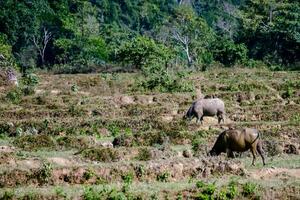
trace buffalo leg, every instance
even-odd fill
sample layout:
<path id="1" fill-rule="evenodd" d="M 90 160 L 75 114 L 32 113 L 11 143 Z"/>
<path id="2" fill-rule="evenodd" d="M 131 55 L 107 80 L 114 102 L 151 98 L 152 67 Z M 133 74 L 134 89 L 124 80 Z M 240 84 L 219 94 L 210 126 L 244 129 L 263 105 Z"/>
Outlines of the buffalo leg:
<path id="1" fill-rule="evenodd" d="M 225 150 L 227 151 L 227 156 L 230 158 L 235 158 L 233 151 L 229 149 Z"/>
<path id="2" fill-rule="evenodd" d="M 222 123 L 220 122 L 223 121 L 223 123 L 225 123 L 223 114 L 219 112 L 217 114 L 218 120 L 218 124 Z"/>
<path id="3" fill-rule="evenodd" d="M 255 166 L 256 154 L 256 149 L 252 147 L 251 148 L 251 152 L 253 156 L 252 165 Z"/>
<path id="4" fill-rule="evenodd" d="M 265 165 L 264 151 L 263 151 L 262 147 L 261 142 L 258 142 L 257 149 L 257 151 L 261 157 L 263 162 L 263 165 Z"/>

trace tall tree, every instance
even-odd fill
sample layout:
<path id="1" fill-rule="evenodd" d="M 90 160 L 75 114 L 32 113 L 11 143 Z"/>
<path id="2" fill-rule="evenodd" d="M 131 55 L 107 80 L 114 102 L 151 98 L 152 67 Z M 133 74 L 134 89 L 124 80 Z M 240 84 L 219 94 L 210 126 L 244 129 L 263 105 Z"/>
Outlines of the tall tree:
<path id="1" fill-rule="evenodd" d="M 295 0 L 278 1 L 276 0 L 248 0 L 241 11 L 241 17 L 243 25 L 243 38 L 240 39 L 245 41 L 250 51 L 250 56 L 251 56 L 257 59 L 263 59 L 271 64 L 274 63 L 286 65 L 295 63 L 300 61 L 300 2 Z"/>

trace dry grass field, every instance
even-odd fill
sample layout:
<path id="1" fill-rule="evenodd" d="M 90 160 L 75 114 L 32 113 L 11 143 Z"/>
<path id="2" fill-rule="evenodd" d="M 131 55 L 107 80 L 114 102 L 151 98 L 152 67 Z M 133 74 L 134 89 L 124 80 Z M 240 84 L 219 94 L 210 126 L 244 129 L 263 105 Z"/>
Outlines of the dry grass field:
<path id="1" fill-rule="evenodd" d="M 40 81 L 33 95 L 23 96 L 15 101 L 16 97 L 7 95 L 8 89 L 0 86 L 0 199 L 132 199 L 300 199 L 300 72 L 272 72 L 260 69 L 244 69 L 236 68 L 214 70 L 188 75 L 188 80 L 205 95 L 215 96 L 224 100 L 227 113 L 225 123 L 217 124 L 217 117 L 205 117 L 202 125 L 194 120 L 190 122 L 182 120 L 183 116 L 197 95 L 193 92 L 165 93 L 141 90 L 135 86 L 140 75 L 123 73 L 107 74 L 50 75 L 42 73 L 38 74 Z M 256 166 L 251 166 L 252 157 L 249 151 L 234 159 L 227 158 L 225 154 L 215 157 L 207 157 L 207 151 L 211 148 L 219 133 L 229 127 L 255 127 L 261 132 L 267 163 L 264 167 L 259 156 L 256 161 Z"/>

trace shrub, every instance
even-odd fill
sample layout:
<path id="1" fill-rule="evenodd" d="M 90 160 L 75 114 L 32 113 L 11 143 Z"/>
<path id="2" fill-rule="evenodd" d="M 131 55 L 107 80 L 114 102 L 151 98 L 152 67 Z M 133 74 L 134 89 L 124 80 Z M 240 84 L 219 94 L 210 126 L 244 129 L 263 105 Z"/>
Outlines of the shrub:
<path id="1" fill-rule="evenodd" d="M 97 200 L 102 198 L 102 194 L 98 191 L 97 191 L 91 187 L 88 187 L 84 189 L 83 199 L 86 200 Z"/>
<path id="2" fill-rule="evenodd" d="M 226 66 L 230 66 L 235 64 L 238 63 L 244 63 L 247 59 L 247 47 L 243 44 L 235 44 L 233 40 L 228 39 L 224 38 L 221 38 L 217 39 L 213 46 L 213 53 L 215 60 L 220 62 Z"/>
<path id="3" fill-rule="evenodd" d="M 54 140 L 50 136 L 46 135 L 24 135 L 26 136 L 22 136 L 15 139 L 13 143 L 18 147 L 27 150 L 36 150 L 42 148 L 54 148 L 56 145 Z"/>
<path id="4" fill-rule="evenodd" d="M 119 135 L 120 133 L 120 129 L 117 124 L 113 123 L 111 124 L 109 124 L 107 129 L 108 129 L 112 136 L 115 137 Z"/>
<path id="5" fill-rule="evenodd" d="M 71 91 L 75 93 L 79 92 L 78 91 L 78 86 L 75 84 L 74 83 L 71 87 Z"/>
<path id="6" fill-rule="evenodd" d="M 124 175 L 122 175 L 122 179 L 123 179 L 125 185 L 131 185 L 133 181 L 134 177 L 134 174 L 131 172 L 128 173 Z"/>
<path id="7" fill-rule="evenodd" d="M 137 87 L 144 90 L 157 90 L 161 92 L 190 92 L 194 91 L 194 86 L 191 81 L 186 81 L 187 74 L 185 73 L 171 73 L 163 66 L 151 66 L 151 70 L 147 71 L 144 79 L 137 82 Z"/>
<path id="8" fill-rule="evenodd" d="M 36 173 L 36 175 L 39 181 L 43 183 L 47 183 L 50 179 L 52 175 L 52 171 L 53 169 L 51 164 L 46 162 L 44 162 L 41 168 L 42 169 L 39 169 Z"/>
<path id="9" fill-rule="evenodd" d="M 56 140 L 58 145 L 69 148 L 77 148 L 82 149 L 87 148 L 91 145 L 93 141 L 92 138 L 88 137 L 83 137 L 67 136 L 64 136 L 60 137 Z"/>
<path id="10" fill-rule="evenodd" d="M 233 181 L 231 181 L 228 186 L 227 193 L 226 192 L 226 197 L 229 199 L 234 199 L 235 197 L 238 193 L 237 183 Z"/>
<path id="11" fill-rule="evenodd" d="M 146 147 L 142 148 L 141 149 L 140 147 L 139 152 L 136 158 L 141 161 L 147 161 L 151 160 L 151 156 L 152 157 L 150 149 L 149 149 Z"/>
<path id="12" fill-rule="evenodd" d="M 58 186 L 58 187 L 55 188 L 55 192 L 58 197 L 65 199 L 67 199 L 67 196 L 66 192 L 62 189 L 64 188 L 62 188 Z"/>
<path id="13" fill-rule="evenodd" d="M 145 166 L 143 165 L 139 165 L 135 167 L 135 173 L 138 178 L 142 178 L 144 176 L 145 172 Z"/>
<path id="14" fill-rule="evenodd" d="M 35 93 L 35 88 L 38 84 L 39 83 L 39 79 L 37 75 L 32 73 L 27 73 L 29 74 L 25 74 L 25 75 L 21 80 L 23 87 L 22 85 L 22 90 L 24 95 L 31 95 Z"/>
<path id="15" fill-rule="evenodd" d="M 170 177 L 170 173 L 168 172 L 164 172 L 157 175 L 157 181 L 164 182 L 168 182 Z"/>
<path id="16" fill-rule="evenodd" d="M 88 180 L 95 176 L 95 172 L 91 169 L 89 169 L 85 171 L 83 175 L 83 178 L 87 180 Z"/>
<path id="17" fill-rule="evenodd" d="M 207 184 L 202 181 L 198 181 L 196 183 L 196 187 L 201 190 L 200 191 L 197 195 L 195 199 L 200 200 L 210 200 L 214 199 L 214 194 L 216 190 L 216 188 L 215 183 L 209 184 Z"/>
<path id="18" fill-rule="evenodd" d="M 246 197 L 250 197 L 256 194 L 257 190 L 257 185 L 254 183 L 248 182 L 244 184 L 243 183 L 242 190 L 242 195 Z"/>
<path id="19" fill-rule="evenodd" d="M 15 88 L 11 90 L 6 94 L 6 99 L 12 103 L 15 104 L 19 104 L 21 102 L 22 98 L 22 92 L 19 88 Z"/>
<path id="20" fill-rule="evenodd" d="M 201 148 L 204 142 L 203 138 L 202 138 L 196 137 L 198 138 L 193 139 L 192 144 L 192 149 L 194 153 L 195 156 L 198 156 L 201 150 Z"/>
<path id="21" fill-rule="evenodd" d="M 117 150 L 116 149 L 108 148 L 89 148 L 91 149 L 86 149 L 79 152 L 82 156 L 91 160 L 99 161 L 104 162 L 111 162 L 118 161 L 120 158 L 120 156 Z"/>
<path id="22" fill-rule="evenodd" d="M 118 59 L 119 61 L 134 65 L 136 68 L 141 69 L 153 65 L 164 65 L 166 61 L 167 61 L 171 54 L 169 49 L 165 46 L 162 44 L 156 43 L 153 39 L 143 36 L 139 36 L 135 38 L 130 42 L 124 43 L 124 45 L 120 47 L 118 54 Z"/>
<path id="23" fill-rule="evenodd" d="M 72 116 L 74 117 L 77 116 L 79 117 L 84 115 L 84 110 L 78 106 L 76 105 L 71 105 L 68 110 L 68 111 L 71 115 Z"/>
<path id="24" fill-rule="evenodd" d="M 14 199 L 15 192 L 12 190 L 5 190 L 4 193 L 0 198 L 1 199 L 6 200 L 10 200 Z"/>

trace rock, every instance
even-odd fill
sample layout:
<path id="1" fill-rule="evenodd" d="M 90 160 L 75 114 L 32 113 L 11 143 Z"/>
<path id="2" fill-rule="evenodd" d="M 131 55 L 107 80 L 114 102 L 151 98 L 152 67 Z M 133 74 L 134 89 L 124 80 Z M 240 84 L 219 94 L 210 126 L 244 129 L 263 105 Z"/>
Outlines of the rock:
<path id="1" fill-rule="evenodd" d="M 151 104 L 155 101 L 152 100 L 154 99 L 153 96 L 142 95 L 140 96 L 135 96 L 134 101 L 135 102 L 139 104 L 148 105 L 146 104 Z"/>
<path id="2" fill-rule="evenodd" d="M 184 150 L 182 154 L 183 156 L 187 158 L 191 158 L 193 155 L 191 151 L 192 150 Z"/>
<path id="3" fill-rule="evenodd" d="M 103 147 L 109 148 L 113 148 L 113 143 L 111 142 L 100 142 L 99 145 Z"/>
<path id="4" fill-rule="evenodd" d="M 15 151 L 15 148 L 10 146 L 0 146 L 0 152 L 3 153 L 11 153 Z"/>
<path id="5" fill-rule="evenodd" d="M 162 121 L 167 122 L 171 122 L 172 121 L 174 117 L 170 115 L 162 115 L 161 118 Z"/>
<path id="6" fill-rule="evenodd" d="M 56 95 L 60 93 L 60 91 L 58 90 L 51 90 L 50 93 Z"/>
<path id="7" fill-rule="evenodd" d="M 121 96 L 120 99 L 121 104 L 126 105 L 135 103 L 134 102 L 134 98 L 129 96 Z"/>
<path id="8" fill-rule="evenodd" d="M 294 154 L 299 155 L 299 151 L 295 145 L 293 144 L 288 144 L 284 146 L 284 151 L 283 149 L 284 153 L 290 154 Z"/>

